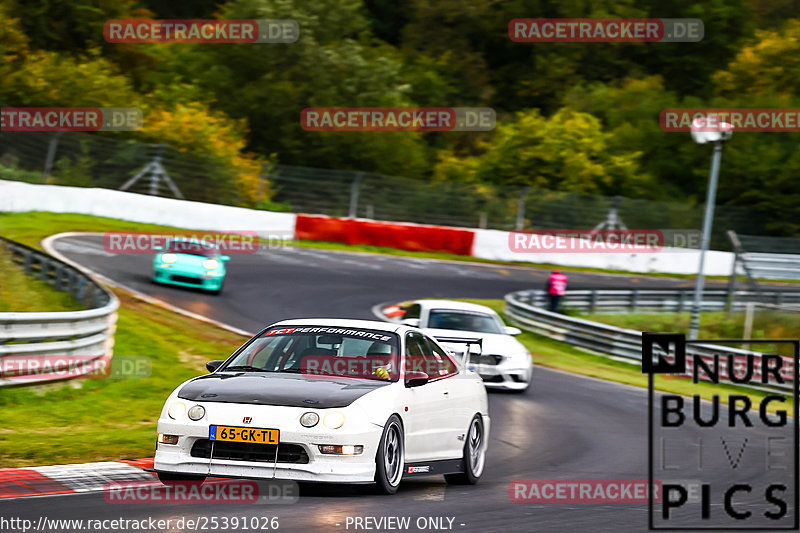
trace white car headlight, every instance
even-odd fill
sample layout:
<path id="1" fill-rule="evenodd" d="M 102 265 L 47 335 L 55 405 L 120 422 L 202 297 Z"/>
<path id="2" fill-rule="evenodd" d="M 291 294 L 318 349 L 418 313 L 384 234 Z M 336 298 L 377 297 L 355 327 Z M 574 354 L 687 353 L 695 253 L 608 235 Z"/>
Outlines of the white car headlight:
<path id="1" fill-rule="evenodd" d="M 208 259 L 204 261 L 203 260 L 202 266 L 207 270 L 213 270 L 218 268 L 219 266 L 219 262 L 215 259 Z"/>
<path id="2" fill-rule="evenodd" d="M 176 420 L 184 415 L 186 411 L 186 406 L 181 402 L 176 401 L 171 404 L 168 409 L 168 413 L 169 417 Z"/>
<path id="3" fill-rule="evenodd" d="M 178 258 L 176 254 L 172 253 L 166 253 L 161 256 L 161 261 L 164 263 L 172 263 L 176 262 Z"/>
<path id="4" fill-rule="evenodd" d="M 334 411 L 326 414 L 324 418 L 324 425 L 330 429 L 336 429 L 340 428 L 344 424 L 345 418 L 343 414 L 339 412 Z"/>
<path id="5" fill-rule="evenodd" d="M 191 420 L 196 421 L 202 419 L 205 415 L 205 408 L 199 405 L 195 405 L 188 410 L 188 416 Z"/>
<path id="6" fill-rule="evenodd" d="M 300 421 L 301 425 L 308 428 L 313 427 L 319 422 L 319 414 L 312 412 L 307 412 L 300 417 Z"/>

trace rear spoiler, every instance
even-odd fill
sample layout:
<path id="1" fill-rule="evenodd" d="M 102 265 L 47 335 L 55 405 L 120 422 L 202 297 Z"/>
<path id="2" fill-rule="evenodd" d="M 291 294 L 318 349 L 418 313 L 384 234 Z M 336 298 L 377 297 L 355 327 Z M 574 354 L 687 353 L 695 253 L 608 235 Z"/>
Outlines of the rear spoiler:
<path id="1" fill-rule="evenodd" d="M 480 347 L 482 352 L 482 338 L 455 337 L 443 336 L 433 336 L 437 341 L 445 343 L 451 343 L 466 344 L 466 349 L 462 357 L 462 363 L 466 368 L 471 345 L 476 345 Z"/>

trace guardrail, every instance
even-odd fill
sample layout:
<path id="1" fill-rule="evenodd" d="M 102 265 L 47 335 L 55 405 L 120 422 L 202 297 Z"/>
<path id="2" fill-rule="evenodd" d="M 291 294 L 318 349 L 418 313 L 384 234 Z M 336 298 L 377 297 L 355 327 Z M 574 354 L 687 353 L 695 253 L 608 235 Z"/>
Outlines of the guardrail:
<path id="1" fill-rule="evenodd" d="M 638 311 L 677 312 L 690 311 L 694 289 L 642 290 L 633 289 L 617 290 L 607 290 L 569 290 L 562 299 L 561 305 L 568 308 L 590 312 L 631 312 Z M 729 305 L 735 310 L 744 310 L 748 303 L 771 304 L 777 306 L 800 306 L 800 292 L 776 291 L 738 291 L 731 293 L 726 290 L 704 290 L 702 301 L 702 312 L 727 310 Z M 548 297 L 544 291 L 518 291 L 516 299 L 528 305 L 546 307 Z"/>
<path id="2" fill-rule="evenodd" d="M 51 284 L 58 290 L 69 292 L 88 309 L 79 311 L 61 312 L 0 313 L 0 386 L 29 384 L 74 378 L 105 369 L 110 364 L 119 303 L 115 295 L 77 269 L 45 253 L 13 241 L 0 237 L 0 245 L 10 253 L 13 261 L 22 266 L 25 272 Z"/>
<path id="3" fill-rule="evenodd" d="M 544 291 L 518 291 L 505 296 L 506 305 L 505 312 L 511 321 L 524 328 L 544 336 L 601 354 L 641 361 L 642 332 L 613 326 L 548 311 L 534 305 L 544 301 Z M 761 353 L 725 346 L 707 345 L 687 345 L 687 354 L 695 354 L 709 360 L 714 354 L 731 355 L 736 361 L 752 353 L 758 365 Z M 612 309 L 618 304 L 619 293 L 636 291 L 567 291 L 565 301 L 585 301 L 585 295 L 581 294 L 575 297 L 573 293 L 595 293 L 595 302 L 599 309 L 604 300 L 600 298 L 600 293 L 617 293 L 608 302 Z M 791 388 L 791 381 L 793 374 L 793 359 L 784 358 L 783 375 L 787 382 L 777 388 Z M 667 293 L 676 291 L 637 291 L 643 293 L 655 292 Z"/>

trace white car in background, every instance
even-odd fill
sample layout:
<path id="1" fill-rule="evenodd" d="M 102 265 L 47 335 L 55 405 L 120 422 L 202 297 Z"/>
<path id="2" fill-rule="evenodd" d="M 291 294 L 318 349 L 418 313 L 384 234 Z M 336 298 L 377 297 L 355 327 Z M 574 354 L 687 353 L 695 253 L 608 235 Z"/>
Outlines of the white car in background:
<path id="1" fill-rule="evenodd" d="M 517 328 L 506 326 L 496 312 L 486 306 L 449 300 L 417 300 L 402 306 L 405 312 L 401 318 L 401 323 L 414 327 L 418 327 L 455 353 L 463 353 L 464 345 L 450 344 L 445 340 L 451 337 L 468 336 L 482 339 L 481 353 L 470 353 L 469 369 L 479 374 L 487 388 L 497 388 L 523 392 L 527 390 L 532 379 L 533 369 L 531 353 L 514 337 L 522 332 Z"/>

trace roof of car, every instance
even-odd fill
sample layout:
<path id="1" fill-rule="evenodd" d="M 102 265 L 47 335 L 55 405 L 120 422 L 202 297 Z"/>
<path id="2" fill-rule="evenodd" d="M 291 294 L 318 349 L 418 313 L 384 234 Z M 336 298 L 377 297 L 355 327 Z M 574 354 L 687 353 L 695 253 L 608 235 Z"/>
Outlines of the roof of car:
<path id="1" fill-rule="evenodd" d="M 381 321 L 349 319 L 309 318 L 285 320 L 274 324 L 269 327 L 288 326 L 317 326 L 328 327 L 351 328 L 357 328 L 396 332 L 405 327 L 396 323 L 392 323 Z"/>
<path id="2" fill-rule="evenodd" d="M 490 314 L 495 314 L 495 311 L 488 307 L 481 305 L 471 303 L 448 300 L 442 300 L 427 299 L 423 300 L 416 300 L 412 303 L 420 304 L 422 307 L 430 309 L 434 308 L 439 309 L 447 309 L 480 312 Z"/>

